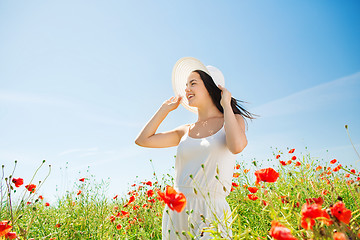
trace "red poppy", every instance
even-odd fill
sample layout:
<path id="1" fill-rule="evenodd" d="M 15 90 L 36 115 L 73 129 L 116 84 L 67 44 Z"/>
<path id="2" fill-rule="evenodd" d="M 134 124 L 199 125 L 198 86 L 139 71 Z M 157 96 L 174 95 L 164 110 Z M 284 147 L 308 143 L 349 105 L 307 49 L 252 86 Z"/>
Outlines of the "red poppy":
<path id="1" fill-rule="evenodd" d="M 300 166 L 301 164 L 298 160 L 295 165 L 296 166 Z"/>
<path id="2" fill-rule="evenodd" d="M 344 175 L 347 179 L 348 178 L 350 177 L 350 174 L 348 173 Z"/>
<path id="3" fill-rule="evenodd" d="M 240 174 L 238 173 L 233 173 L 233 177 L 236 178 L 240 176 Z"/>
<path id="4" fill-rule="evenodd" d="M 5 234 L 5 238 L 8 239 L 16 239 L 17 237 L 16 232 L 9 232 Z"/>
<path id="5" fill-rule="evenodd" d="M 347 240 L 348 239 L 344 233 L 339 232 L 335 232 L 333 235 L 333 239 L 336 240 Z"/>
<path id="6" fill-rule="evenodd" d="M 293 155 L 292 160 L 296 160 L 297 158 L 298 157 L 294 156 Z"/>
<path id="7" fill-rule="evenodd" d="M 324 195 L 326 195 L 330 192 L 329 191 L 325 189 L 325 190 L 322 191 L 323 196 Z"/>
<path id="8" fill-rule="evenodd" d="M 335 159 L 334 159 L 330 161 L 330 164 L 334 164 L 338 161 Z"/>
<path id="9" fill-rule="evenodd" d="M 126 211 L 122 211 L 117 214 L 122 218 L 125 217 L 129 217 L 130 215 L 130 213 Z M 120 214 L 121 212 L 121 216 Z"/>
<path id="10" fill-rule="evenodd" d="M 115 227 L 119 230 L 123 227 L 121 226 L 123 225 L 119 224 Z"/>
<path id="11" fill-rule="evenodd" d="M 265 206 L 269 205 L 267 204 L 269 203 L 264 200 L 262 200 L 262 204 Z"/>
<path id="12" fill-rule="evenodd" d="M 340 163 L 339 165 L 332 170 L 335 172 L 336 172 L 340 170 L 342 166 Z"/>
<path id="13" fill-rule="evenodd" d="M 286 166 L 287 165 L 285 161 L 279 160 L 281 161 L 279 161 L 281 165 Z"/>
<path id="14" fill-rule="evenodd" d="M 316 169 L 316 171 L 318 171 L 322 169 L 322 166 L 318 166 Z"/>
<path id="15" fill-rule="evenodd" d="M 158 194 L 161 198 L 168 206 L 171 210 L 175 211 L 180 212 L 185 208 L 186 204 L 186 198 L 184 194 L 180 192 L 178 192 L 173 188 L 171 186 L 167 186 L 166 189 L 165 193 L 164 193 L 159 190 L 158 189 Z"/>
<path id="16" fill-rule="evenodd" d="M 126 207 L 131 203 L 135 201 L 135 197 L 132 195 L 129 200 L 128 203 L 127 203 L 123 206 Z"/>
<path id="17" fill-rule="evenodd" d="M 356 174 L 356 173 L 355 169 L 351 169 L 351 173 Z"/>
<path id="18" fill-rule="evenodd" d="M 351 210 L 345 208 L 345 204 L 341 201 L 340 201 L 336 203 L 331 207 L 330 208 L 332 215 L 333 215 L 340 221 L 348 225 L 351 218 L 352 215 Z"/>
<path id="19" fill-rule="evenodd" d="M 237 169 L 241 168 L 240 167 L 240 164 L 238 164 L 234 167 Z"/>
<path id="20" fill-rule="evenodd" d="M 35 192 L 36 186 L 35 184 L 28 184 L 30 185 L 26 185 L 25 188 L 29 191 L 33 193 Z"/>
<path id="21" fill-rule="evenodd" d="M 249 199 L 254 201 L 258 199 L 258 197 L 256 195 L 252 194 L 248 194 L 248 197 Z"/>
<path id="22" fill-rule="evenodd" d="M 85 178 L 80 178 L 79 181 L 84 182 L 85 180 Z"/>
<path id="23" fill-rule="evenodd" d="M 278 155 L 277 154 L 276 159 L 280 158 L 280 155 Z"/>
<path id="24" fill-rule="evenodd" d="M 272 226 L 269 233 L 274 239 L 279 240 L 298 240 L 294 236 L 293 237 L 290 230 L 278 222 L 274 220 L 271 223 Z"/>
<path id="25" fill-rule="evenodd" d="M 251 170 L 249 169 L 244 169 L 244 172 L 245 174 L 249 172 Z"/>
<path id="26" fill-rule="evenodd" d="M 19 186 L 23 185 L 23 179 L 21 178 L 13 178 L 12 181 L 15 185 L 15 187 L 21 187 Z"/>
<path id="27" fill-rule="evenodd" d="M 80 189 L 77 194 L 78 195 L 80 195 L 82 191 Z"/>
<path id="28" fill-rule="evenodd" d="M 323 211 L 321 207 L 321 205 L 315 203 L 311 204 L 305 203 L 302 207 L 301 211 L 302 217 L 307 218 L 312 218 L 314 219 L 322 216 L 323 212 L 322 214 Z"/>
<path id="29" fill-rule="evenodd" d="M 118 195 L 116 195 L 112 198 L 114 199 L 117 199 Z"/>
<path id="30" fill-rule="evenodd" d="M 252 193 L 256 193 L 258 190 L 258 188 L 256 187 L 248 187 L 248 190 Z"/>
<path id="31" fill-rule="evenodd" d="M 140 206 L 136 205 L 134 207 L 133 205 L 133 210 L 136 210 L 140 208 Z"/>
<path id="32" fill-rule="evenodd" d="M 44 199 L 42 195 L 39 195 L 39 199 L 43 200 Z"/>
<path id="33" fill-rule="evenodd" d="M 51 205 L 47 202 L 46 201 L 45 206 L 49 206 Z"/>
<path id="34" fill-rule="evenodd" d="M 265 168 L 267 169 L 263 169 L 257 170 L 255 173 L 257 183 L 258 182 L 262 181 L 267 182 L 276 182 L 279 176 L 279 173 L 277 172 L 272 168 Z"/>
<path id="35" fill-rule="evenodd" d="M 124 216 L 120 213 L 122 212 L 118 212 L 115 217 L 119 217 L 123 218 Z"/>
<path id="36" fill-rule="evenodd" d="M 290 161 L 289 159 L 286 164 L 289 165 L 292 163 L 291 159 Z"/>
<path id="37" fill-rule="evenodd" d="M 317 197 L 319 198 L 311 198 L 305 199 L 305 200 L 307 204 L 311 204 L 315 203 L 321 205 L 322 205 L 324 201 L 322 197 Z"/>
<path id="38" fill-rule="evenodd" d="M 143 183 L 146 185 L 152 186 L 152 182 L 150 181 L 146 182 Z"/>
<path id="39" fill-rule="evenodd" d="M 328 220 L 321 220 L 324 221 L 327 225 L 331 224 L 330 217 L 326 212 L 326 211 L 321 208 L 321 205 L 317 204 L 316 203 L 312 204 L 305 203 L 302 207 L 301 212 L 302 217 L 301 220 L 301 225 L 304 229 L 308 229 L 313 227 L 315 223 L 315 219 L 318 218 L 324 218 Z"/>
<path id="40" fill-rule="evenodd" d="M 281 196 L 281 202 L 285 204 L 285 203 L 289 203 L 288 196 Z"/>
<path id="41" fill-rule="evenodd" d="M 354 179 L 353 181 L 352 179 L 345 182 L 349 185 L 353 183 L 354 183 Z"/>
<path id="42" fill-rule="evenodd" d="M 292 149 L 288 152 L 290 153 L 294 153 L 295 149 Z"/>
<path id="43" fill-rule="evenodd" d="M 147 191 L 147 195 L 148 197 L 152 197 L 154 195 L 154 191 L 151 189 Z"/>
<path id="44" fill-rule="evenodd" d="M 238 183 L 232 182 L 232 186 L 234 187 L 238 187 L 240 185 L 236 184 Z"/>
<path id="45" fill-rule="evenodd" d="M 1 221 L 0 224 L 0 237 L 3 236 L 9 232 L 10 232 L 10 231 L 12 228 L 12 226 L 8 225 L 12 223 L 9 221 L 3 220 L 5 221 Z"/>
<path id="46" fill-rule="evenodd" d="M 300 204 L 301 203 L 297 202 L 295 204 L 294 202 L 294 207 L 295 207 L 299 208 Z"/>
<path id="47" fill-rule="evenodd" d="M 116 217 L 112 215 L 113 216 L 110 216 L 109 220 L 112 222 L 114 222 L 116 218 Z"/>
<path id="48" fill-rule="evenodd" d="M 61 226 L 58 222 L 55 226 L 55 227 L 60 228 Z"/>

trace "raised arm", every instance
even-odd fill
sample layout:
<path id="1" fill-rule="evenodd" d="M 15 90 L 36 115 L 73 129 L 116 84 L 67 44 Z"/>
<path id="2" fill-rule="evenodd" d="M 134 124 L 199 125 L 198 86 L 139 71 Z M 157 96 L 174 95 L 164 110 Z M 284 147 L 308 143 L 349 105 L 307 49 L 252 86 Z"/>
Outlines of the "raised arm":
<path id="1" fill-rule="evenodd" d="M 176 128 L 170 131 L 155 134 L 158 128 L 161 123 L 166 117 L 170 111 L 172 111 L 177 108 L 180 102 L 181 97 L 172 97 L 164 102 L 158 110 L 152 117 L 139 134 L 135 141 L 136 144 L 143 147 L 154 148 L 163 148 L 176 146 L 179 144 L 185 125 Z"/>

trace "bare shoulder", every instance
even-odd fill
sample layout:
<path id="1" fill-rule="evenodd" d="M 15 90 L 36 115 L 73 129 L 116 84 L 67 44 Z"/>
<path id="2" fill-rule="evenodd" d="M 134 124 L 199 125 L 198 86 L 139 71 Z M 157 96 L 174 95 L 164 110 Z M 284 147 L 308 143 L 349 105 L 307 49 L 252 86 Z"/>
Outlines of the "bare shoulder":
<path id="1" fill-rule="evenodd" d="M 176 128 L 179 138 L 180 139 L 182 138 L 187 131 L 187 130 L 191 124 L 185 124 L 183 125 L 182 125 Z"/>

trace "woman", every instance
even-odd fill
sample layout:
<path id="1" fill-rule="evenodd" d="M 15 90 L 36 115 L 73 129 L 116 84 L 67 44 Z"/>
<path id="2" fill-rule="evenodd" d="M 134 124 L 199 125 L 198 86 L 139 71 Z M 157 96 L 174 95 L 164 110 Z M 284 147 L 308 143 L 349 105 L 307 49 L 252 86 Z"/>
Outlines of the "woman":
<path id="1" fill-rule="evenodd" d="M 236 154 L 241 153 L 247 144 L 244 120 L 243 116 L 253 119 L 250 113 L 237 104 L 236 99 L 232 98 L 231 94 L 224 86 L 224 78 L 220 70 L 212 66 L 205 66 L 197 59 L 190 57 L 180 59 L 174 66 L 172 79 L 174 92 L 177 96 L 166 100 L 143 129 L 135 141 L 136 144 L 143 147 L 160 148 L 178 146 L 175 165 L 175 180 L 174 189 L 184 194 L 187 201 L 185 209 L 180 212 L 173 211 L 166 206 L 163 213 L 162 228 L 162 239 L 190 239 L 189 231 L 197 239 L 211 239 L 210 233 L 205 230 L 210 228 L 220 233 L 223 238 L 229 239 L 232 235 L 231 226 L 231 210 L 225 198 L 230 193 Z M 177 108 L 180 103 L 187 109 L 197 114 L 198 119 L 195 123 L 182 125 L 170 131 L 155 134 L 156 130 L 169 113 Z"/>

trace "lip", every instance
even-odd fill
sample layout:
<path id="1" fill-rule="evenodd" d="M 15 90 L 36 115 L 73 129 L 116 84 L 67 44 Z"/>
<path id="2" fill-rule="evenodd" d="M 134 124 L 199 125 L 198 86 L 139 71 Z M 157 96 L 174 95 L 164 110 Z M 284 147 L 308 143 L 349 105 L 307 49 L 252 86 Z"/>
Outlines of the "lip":
<path id="1" fill-rule="evenodd" d="M 189 96 L 192 95 L 193 98 L 194 96 L 194 94 L 189 94 L 187 96 L 188 101 L 190 99 Z"/>

